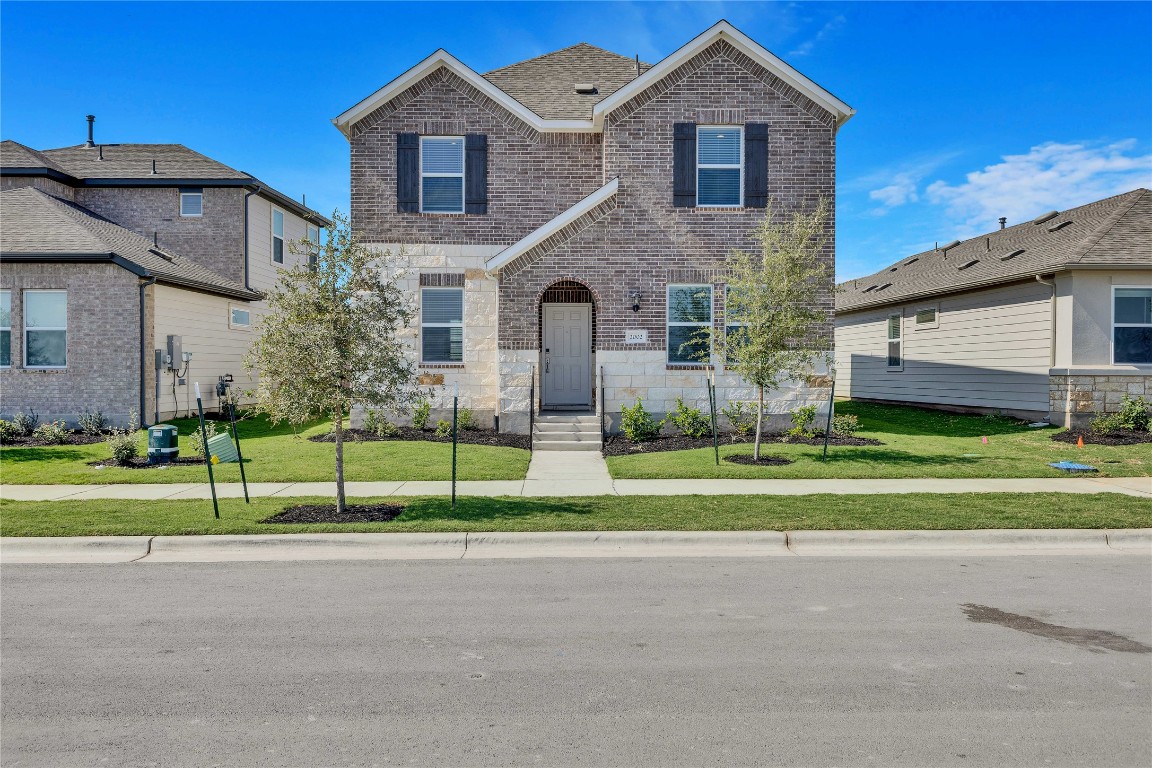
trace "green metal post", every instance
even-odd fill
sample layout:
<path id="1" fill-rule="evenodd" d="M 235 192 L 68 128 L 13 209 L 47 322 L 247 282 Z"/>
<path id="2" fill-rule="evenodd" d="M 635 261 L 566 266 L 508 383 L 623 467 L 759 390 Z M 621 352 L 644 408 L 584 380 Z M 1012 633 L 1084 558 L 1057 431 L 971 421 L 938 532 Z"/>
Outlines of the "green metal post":
<path id="1" fill-rule="evenodd" d="M 451 506 L 455 510 L 456 502 L 457 453 L 457 427 L 458 405 L 458 394 L 454 394 L 453 403 L 452 436 L 452 473 Z"/>
<path id="2" fill-rule="evenodd" d="M 823 451 L 822 462 L 825 462 L 827 457 L 833 410 L 835 386 L 835 378 L 833 378 L 830 392 L 828 413 L 826 422 L 825 437 Z"/>
<path id="3" fill-rule="evenodd" d="M 219 520 L 220 516 L 217 497 L 214 484 L 214 478 L 210 452 L 208 448 L 208 440 L 207 436 L 199 382 L 195 382 L 195 391 L 203 446 L 208 473 L 213 504 L 215 518 Z"/>
<path id="4" fill-rule="evenodd" d="M 718 435 L 716 413 L 716 392 L 714 383 L 710 377 L 708 381 L 709 391 L 709 397 L 712 432 L 716 466 L 719 466 L 718 439 Z"/>
<path id="5" fill-rule="evenodd" d="M 244 463 L 240 442 L 237 429 L 235 413 L 235 404 L 230 402 L 227 407 L 228 407 L 232 429 L 233 438 L 237 451 L 237 455 L 245 498 L 245 502 L 250 504 L 250 500 L 246 482 Z"/>

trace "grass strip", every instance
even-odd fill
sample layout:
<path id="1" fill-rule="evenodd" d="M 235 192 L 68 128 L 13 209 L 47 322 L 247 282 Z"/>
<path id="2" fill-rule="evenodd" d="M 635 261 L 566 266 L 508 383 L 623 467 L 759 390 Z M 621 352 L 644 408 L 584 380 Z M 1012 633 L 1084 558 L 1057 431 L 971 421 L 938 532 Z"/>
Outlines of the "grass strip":
<path id="1" fill-rule="evenodd" d="M 464 497 L 454 511 L 446 497 L 360 499 L 356 502 L 385 502 L 405 505 L 405 512 L 388 523 L 316 524 L 265 524 L 258 522 L 296 504 L 331 503 L 331 498 L 256 498 L 250 506 L 233 499 L 221 500 L 221 520 L 213 520 L 210 500 L 137 501 L 107 500 L 37 502 L 0 501 L 0 535 L 9 536 L 158 535 L 347 532 L 703 530 L 949 530 L 1003 528 L 1152 528 L 1152 500 L 1111 493 L 1089 495 L 1049 493 L 1020 494 L 991 493 L 983 494 L 921 494 L 770 496 L 723 496 L 519 498 Z"/>

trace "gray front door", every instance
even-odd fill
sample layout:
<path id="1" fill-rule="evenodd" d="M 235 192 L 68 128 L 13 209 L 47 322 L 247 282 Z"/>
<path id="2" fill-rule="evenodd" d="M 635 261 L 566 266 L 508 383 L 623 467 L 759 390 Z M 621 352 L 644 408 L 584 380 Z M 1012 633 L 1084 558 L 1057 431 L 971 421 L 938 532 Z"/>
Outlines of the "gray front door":
<path id="1" fill-rule="evenodd" d="M 543 406 L 592 406 L 591 358 L 591 304 L 543 304 L 542 308 L 544 319 L 544 351 Z"/>

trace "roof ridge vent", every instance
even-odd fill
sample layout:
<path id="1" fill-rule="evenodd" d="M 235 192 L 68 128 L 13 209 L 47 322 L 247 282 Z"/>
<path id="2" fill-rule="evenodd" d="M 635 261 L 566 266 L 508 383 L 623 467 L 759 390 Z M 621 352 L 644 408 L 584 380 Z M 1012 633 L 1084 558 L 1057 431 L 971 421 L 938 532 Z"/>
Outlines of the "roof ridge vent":
<path id="1" fill-rule="evenodd" d="M 1007 261 L 1012 259 L 1024 253 L 1025 249 L 1020 248 L 1012 251 L 1000 257 L 1000 261 Z"/>
<path id="2" fill-rule="evenodd" d="M 877 284 L 874 284 L 866 288 L 862 291 L 864 293 L 868 293 L 878 288 Z"/>
<path id="3" fill-rule="evenodd" d="M 957 245 L 961 244 L 962 240 L 954 240 L 950 242 L 939 248 L 940 251 L 946 252 L 952 248 L 956 247 Z"/>
<path id="4" fill-rule="evenodd" d="M 598 94 L 598 89 L 594 83 L 575 83 L 574 86 L 575 93 L 580 94 Z"/>
<path id="5" fill-rule="evenodd" d="M 958 270 L 964 270 L 980 262 L 978 259 L 972 259 L 957 267 Z"/>
<path id="6" fill-rule="evenodd" d="M 919 257 L 914 257 L 903 263 L 904 266 L 907 266 L 919 261 Z"/>
<path id="7" fill-rule="evenodd" d="M 1058 223 L 1047 228 L 1047 231 L 1050 233 L 1056 232 L 1068 226 L 1073 223 L 1072 220 L 1067 220 L 1062 222 Z"/>
<path id="8" fill-rule="evenodd" d="M 1042 224 L 1058 216 L 1060 212 L 1053 210 L 1038 217 L 1032 220 L 1032 223 L 1037 225 Z"/>
<path id="9" fill-rule="evenodd" d="M 156 248 L 148 248 L 149 252 L 157 256 L 166 260 L 166 261 L 173 262 L 174 260 L 172 256 Z"/>

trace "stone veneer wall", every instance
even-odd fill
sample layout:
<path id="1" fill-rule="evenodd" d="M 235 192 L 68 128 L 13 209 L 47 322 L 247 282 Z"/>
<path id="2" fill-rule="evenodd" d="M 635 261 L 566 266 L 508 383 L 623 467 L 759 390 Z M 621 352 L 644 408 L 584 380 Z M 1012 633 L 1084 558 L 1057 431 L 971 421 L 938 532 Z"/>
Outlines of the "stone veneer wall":
<path id="1" fill-rule="evenodd" d="M 1117 413 L 1124 396 L 1149 398 L 1152 394 L 1152 374 L 1137 372 L 1094 372 L 1049 376 L 1050 406 L 1050 421 L 1055 424 L 1072 428 L 1086 428 L 1098 413 Z"/>

